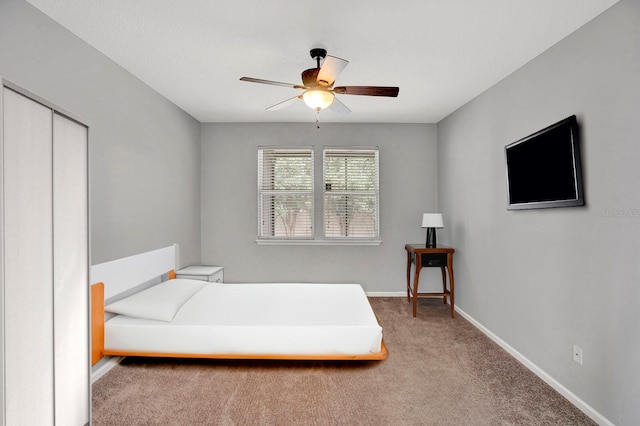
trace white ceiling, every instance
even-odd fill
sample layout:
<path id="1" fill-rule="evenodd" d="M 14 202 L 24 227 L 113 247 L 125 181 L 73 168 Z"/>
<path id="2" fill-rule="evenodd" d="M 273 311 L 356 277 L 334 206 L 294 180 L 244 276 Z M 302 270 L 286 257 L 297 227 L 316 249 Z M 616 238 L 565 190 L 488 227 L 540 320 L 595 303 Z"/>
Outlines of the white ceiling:
<path id="1" fill-rule="evenodd" d="M 243 76 L 299 84 L 301 71 L 316 66 L 309 54 L 310 48 L 323 47 L 329 54 L 351 61 L 337 79 L 336 85 L 375 85 L 400 87 L 399 98 L 387 98 L 343 95 L 339 97 L 353 112 L 342 118 L 329 111 L 320 112 L 320 122 L 339 122 L 435 123 L 493 85 L 614 4 L 618 0 L 407 0 L 398 2 L 383 0 L 319 1 L 251 0 L 27 0 L 32 4 L 117 63 L 201 122 L 306 122 L 315 120 L 315 112 L 301 102 L 277 111 L 264 111 L 268 107 L 300 93 L 296 89 L 238 81 Z"/>

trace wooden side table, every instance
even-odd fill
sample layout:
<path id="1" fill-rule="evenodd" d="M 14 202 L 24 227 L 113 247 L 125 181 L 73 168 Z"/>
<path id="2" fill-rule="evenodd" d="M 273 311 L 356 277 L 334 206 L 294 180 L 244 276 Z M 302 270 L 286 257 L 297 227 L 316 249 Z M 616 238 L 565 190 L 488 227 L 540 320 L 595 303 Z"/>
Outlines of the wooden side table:
<path id="1" fill-rule="evenodd" d="M 447 304 L 447 297 L 450 298 L 451 317 L 455 318 L 454 303 L 454 285 L 453 262 L 453 254 L 456 250 L 450 247 L 440 246 L 433 248 L 428 248 L 423 244 L 406 244 L 405 249 L 407 252 L 407 296 L 409 303 L 413 295 L 413 317 L 416 317 L 417 309 L 417 301 L 419 297 L 443 297 L 443 303 Z M 440 267 L 442 275 L 443 285 L 443 292 L 432 292 L 420 293 L 418 290 L 420 272 L 423 267 Z M 410 280 L 411 263 L 415 263 L 415 274 L 412 288 Z M 449 280 L 449 289 L 447 289 L 445 268 L 448 272 Z"/>

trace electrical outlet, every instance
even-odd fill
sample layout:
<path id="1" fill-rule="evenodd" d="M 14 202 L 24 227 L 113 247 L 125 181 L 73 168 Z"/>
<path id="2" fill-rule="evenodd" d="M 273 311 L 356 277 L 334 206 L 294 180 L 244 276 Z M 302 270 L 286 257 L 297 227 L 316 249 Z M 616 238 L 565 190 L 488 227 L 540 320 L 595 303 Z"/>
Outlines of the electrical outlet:
<path id="1" fill-rule="evenodd" d="M 573 348 L 573 360 L 577 363 L 581 365 L 583 364 L 582 348 L 576 345 L 574 345 Z"/>

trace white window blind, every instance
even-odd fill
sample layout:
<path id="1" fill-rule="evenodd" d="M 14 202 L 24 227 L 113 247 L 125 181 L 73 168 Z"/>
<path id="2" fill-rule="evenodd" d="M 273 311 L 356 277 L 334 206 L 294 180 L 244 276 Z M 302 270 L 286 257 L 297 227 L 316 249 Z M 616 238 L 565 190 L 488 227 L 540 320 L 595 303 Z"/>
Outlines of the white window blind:
<path id="1" fill-rule="evenodd" d="M 324 238 L 361 239 L 379 239 L 379 153 L 378 148 L 324 148 L 323 152 L 324 200 Z"/>
<path id="2" fill-rule="evenodd" d="M 313 239 L 314 210 L 313 205 L 314 170 L 313 147 L 258 147 L 258 197 L 259 239 Z"/>

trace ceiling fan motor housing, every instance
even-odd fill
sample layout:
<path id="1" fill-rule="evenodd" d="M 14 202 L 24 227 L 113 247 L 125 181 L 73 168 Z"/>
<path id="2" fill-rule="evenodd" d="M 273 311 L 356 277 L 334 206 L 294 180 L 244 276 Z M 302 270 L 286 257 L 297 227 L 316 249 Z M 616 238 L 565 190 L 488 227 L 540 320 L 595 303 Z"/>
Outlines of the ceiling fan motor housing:
<path id="1" fill-rule="evenodd" d="M 321 67 L 320 60 L 325 58 L 327 54 L 326 50 L 322 48 L 315 48 L 310 50 L 310 54 L 312 58 L 316 59 L 318 67 L 306 70 L 301 73 L 303 85 L 308 86 L 322 86 L 326 87 L 329 86 L 329 82 L 317 80 Z"/>
<path id="2" fill-rule="evenodd" d="M 304 70 L 301 74 L 302 79 L 304 87 L 305 86 L 313 86 L 317 85 L 317 77 L 320 70 L 320 68 L 312 68 L 310 69 Z"/>

